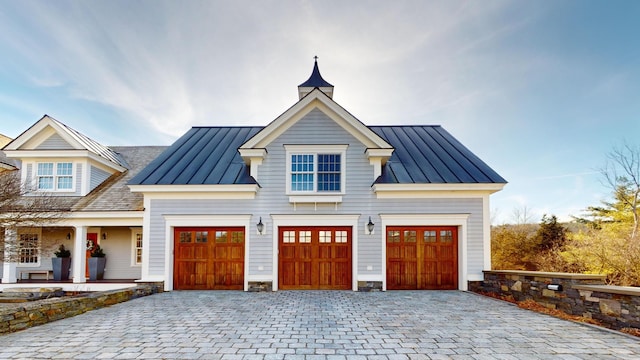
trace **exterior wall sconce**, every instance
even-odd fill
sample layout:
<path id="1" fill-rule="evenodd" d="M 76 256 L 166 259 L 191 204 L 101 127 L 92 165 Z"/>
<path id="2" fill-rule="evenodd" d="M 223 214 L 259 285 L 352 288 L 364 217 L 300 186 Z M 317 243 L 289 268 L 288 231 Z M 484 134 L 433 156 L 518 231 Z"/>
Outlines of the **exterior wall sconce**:
<path id="1" fill-rule="evenodd" d="M 69 240 L 71 239 L 71 232 L 70 232 L 66 235 L 66 239 Z"/>
<path id="2" fill-rule="evenodd" d="M 264 225 L 262 221 L 261 216 L 259 220 L 259 221 L 256 226 L 257 227 L 257 231 L 259 235 L 263 235 Z"/>
<path id="3" fill-rule="evenodd" d="M 367 230 L 369 235 L 373 234 L 375 224 L 372 221 L 370 216 L 369 219 L 369 220 L 367 224 L 366 223 Z"/>
<path id="4" fill-rule="evenodd" d="M 106 232 L 102 234 L 102 239 L 105 240 L 107 239 L 107 233 Z"/>

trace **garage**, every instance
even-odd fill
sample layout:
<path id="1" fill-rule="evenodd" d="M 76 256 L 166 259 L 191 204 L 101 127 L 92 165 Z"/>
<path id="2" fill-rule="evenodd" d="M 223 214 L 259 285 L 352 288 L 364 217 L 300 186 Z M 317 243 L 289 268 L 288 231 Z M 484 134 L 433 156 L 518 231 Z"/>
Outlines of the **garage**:
<path id="1" fill-rule="evenodd" d="M 415 290 L 419 289 L 442 290 L 453 290 L 458 288 L 458 238 L 457 227 L 436 227 L 403 226 L 399 227 L 387 227 L 386 242 L 387 290 Z"/>
<path id="2" fill-rule="evenodd" d="M 242 290 L 244 285 L 244 275 L 245 233 L 242 227 L 199 227 L 195 228 L 174 228 L 174 273 L 173 284 L 175 290 Z"/>
<path id="3" fill-rule="evenodd" d="M 279 288 L 285 290 L 297 290 L 301 289 L 314 290 L 348 290 L 352 288 L 352 232 L 351 227 L 279 227 L 279 272 L 278 276 Z"/>

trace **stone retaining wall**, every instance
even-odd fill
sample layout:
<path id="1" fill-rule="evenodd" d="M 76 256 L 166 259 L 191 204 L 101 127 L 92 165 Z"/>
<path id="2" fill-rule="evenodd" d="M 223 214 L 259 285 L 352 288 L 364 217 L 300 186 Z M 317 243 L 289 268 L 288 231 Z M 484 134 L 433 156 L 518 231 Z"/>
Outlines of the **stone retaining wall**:
<path id="1" fill-rule="evenodd" d="M 85 312 L 123 302 L 140 297 L 162 292 L 163 290 L 163 283 L 140 283 L 136 287 L 127 289 L 90 293 L 77 296 L 72 296 L 53 298 L 29 302 L 21 303 L 17 306 L 13 306 L 7 309 L 0 309 L 0 335 L 21 330 L 46 323 L 81 314 Z"/>
<path id="2" fill-rule="evenodd" d="M 612 328 L 619 329 L 627 327 L 640 328 L 640 288 L 613 286 L 604 285 L 605 275 L 577 274 L 502 270 L 484 271 L 484 281 L 470 283 L 470 290 L 476 292 L 487 292 L 505 296 L 512 296 L 515 301 L 533 300 L 549 308 L 560 310 L 568 314 L 582 316 L 595 319 Z M 560 285 L 560 290 L 551 290 L 549 285 Z"/>

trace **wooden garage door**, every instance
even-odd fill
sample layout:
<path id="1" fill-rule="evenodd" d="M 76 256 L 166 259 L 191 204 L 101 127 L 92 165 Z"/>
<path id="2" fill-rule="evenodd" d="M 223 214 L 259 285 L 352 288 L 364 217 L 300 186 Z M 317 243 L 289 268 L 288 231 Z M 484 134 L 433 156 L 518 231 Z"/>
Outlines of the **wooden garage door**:
<path id="1" fill-rule="evenodd" d="M 351 227 L 279 227 L 279 288 L 284 290 L 289 289 L 342 289 L 347 290 L 352 288 Z"/>
<path id="2" fill-rule="evenodd" d="M 387 227 L 387 288 L 391 290 L 408 289 L 437 289 L 441 290 L 458 288 L 457 233 L 457 227 Z"/>
<path id="3" fill-rule="evenodd" d="M 242 290 L 244 282 L 244 249 L 245 243 L 244 228 L 176 228 L 174 232 L 174 290 L 225 290 L 233 289 Z"/>

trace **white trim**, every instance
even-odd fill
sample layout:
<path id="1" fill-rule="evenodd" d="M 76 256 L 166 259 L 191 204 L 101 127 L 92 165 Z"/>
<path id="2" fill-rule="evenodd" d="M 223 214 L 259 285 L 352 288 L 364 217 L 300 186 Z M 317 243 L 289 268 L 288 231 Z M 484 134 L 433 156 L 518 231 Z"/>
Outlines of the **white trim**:
<path id="1" fill-rule="evenodd" d="M 305 195 L 289 196 L 289 202 L 292 203 L 342 203 L 342 195 L 330 195 L 324 196 L 317 194 L 319 195 Z"/>
<path id="2" fill-rule="evenodd" d="M 358 281 L 365 281 L 369 282 L 376 281 L 384 282 L 384 278 L 386 277 L 380 274 L 364 274 L 362 275 L 358 275 Z"/>
<path id="3" fill-rule="evenodd" d="M 165 227 L 165 260 L 164 283 L 165 292 L 173 290 L 173 275 L 174 253 L 174 233 L 173 229 L 176 227 L 244 227 L 245 235 L 245 242 L 244 247 L 245 251 L 244 258 L 244 291 L 248 291 L 249 253 L 251 233 L 250 231 L 252 215 L 241 214 L 237 215 L 164 215 Z"/>
<path id="4" fill-rule="evenodd" d="M 465 291 L 468 289 L 468 283 L 467 264 L 468 258 L 467 254 L 468 240 L 468 219 L 471 214 L 380 214 L 381 224 L 383 230 L 381 238 L 382 244 L 382 259 L 383 291 L 387 291 L 386 266 L 386 235 L 388 226 L 458 226 L 458 289 Z"/>
<path id="5" fill-rule="evenodd" d="M 127 169 L 108 160 L 96 154 L 89 150 L 68 150 L 3 150 L 8 158 L 14 158 L 24 159 L 31 158 L 74 158 L 78 159 L 85 158 L 91 159 L 97 163 L 119 172 L 125 172 Z"/>
<path id="6" fill-rule="evenodd" d="M 490 205 L 490 196 L 486 195 L 483 199 L 483 265 L 482 270 L 491 270 L 492 267 L 491 262 L 491 228 Z"/>
<path id="7" fill-rule="evenodd" d="M 151 200 L 146 196 L 144 196 L 143 205 L 144 203 L 144 209 L 142 225 L 143 237 L 143 258 L 141 272 L 141 281 L 164 281 L 161 276 L 150 275 L 150 257 L 149 253 L 151 248 L 150 243 L 151 221 L 150 211 L 151 207 Z M 167 285 L 165 280 L 164 288 L 166 291 Z M 148 249 L 145 252 L 144 249 Z M 162 280 L 158 280 L 159 277 Z"/>
<path id="8" fill-rule="evenodd" d="M 175 199 L 179 198 L 190 199 L 253 199 L 260 187 L 256 184 L 244 184 L 240 185 L 234 184 L 226 184 L 222 185 L 127 185 L 132 192 L 140 192 L 147 196 L 154 196 L 154 199 Z"/>
<path id="9" fill-rule="evenodd" d="M 67 161 L 55 159 L 44 159 L 40 160 L 36 160 L 33 164 L 32 173 L 35 193 L 49 193 L 54 194 L 75 193 L 76 191 L 77 173 L 77 164 L 73 161 Z M 57 185 L 58 181 L 57 180 L 61 177 L 71 177 L 71 188 L 59 189 Z M 52 175 L 39 175 L 39 164 L 52 164 Z M 58 164 L 71 164 L 71 175 L 58 175 Z M 39 179 L 44 177 L 48 178 L 52 178 L 52 189 L 40 189 Z"/>
<path id="10" fill-rule="evenodd" d="M 430 192 L 455 192 L 459 194 L 463 192 L 471 192 L 475 193 L 479 196 L 486 192 L 493 193 L 502 190 L 506 184 L 502 183 L 472 183 L 450 184 L 433 183 L 431 184 L 376 184 L 372 186 L 373 191 L 375 192 L 378 198 L 398 198 L 425 197 L 431 196 Z"/>
<path id="11" fill-rule="evenodd" d="M 276 214 L 271 216 L 272 222 L 272 236 L 273 256 L 272 291 L 278 291 L 278 272 L 279 254 L 278 250 L 279 236 L 279 227 L 284 226 L 352 226 L 352 291 L 358 291 L 357 283 L 358 279 L 357 273 L 358 259 L 358 224 L 359 220 L 363 215 L 358 214 L 336 215 L 312 215 L 308 214 L 300 215 L 280 215 Z"/>
<path id="12" fill-rule="evenodd" d="M 290 145 L 284 144 L 286 160 L 285 164 L 286 173 L 285 177 L 286 181 L 286 195 L 316 195 L 325 196 L 338 194 L 345 195 L 347 167 L 346 169 L 347 158 L 346 153 L 348 146 L 347 144 L 325 145 Z M 340 191 L 317 191 L 318 181 L 318 154 L 340 154 L 341 158 L 340 163 Z M 295 191 L 291 189 L 291 159 L 292 155 L 314 155 L 313 177 L 314 179 L 313 183 L 314 191 Z M 323 201 L 326 202 L 335 202 L 333 201 Z"/>

